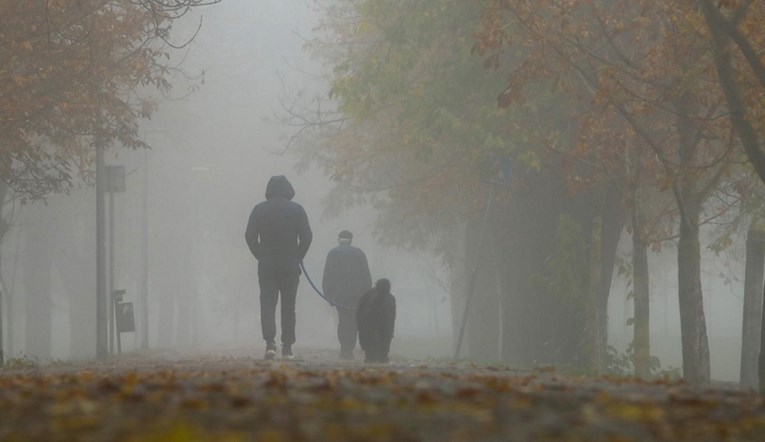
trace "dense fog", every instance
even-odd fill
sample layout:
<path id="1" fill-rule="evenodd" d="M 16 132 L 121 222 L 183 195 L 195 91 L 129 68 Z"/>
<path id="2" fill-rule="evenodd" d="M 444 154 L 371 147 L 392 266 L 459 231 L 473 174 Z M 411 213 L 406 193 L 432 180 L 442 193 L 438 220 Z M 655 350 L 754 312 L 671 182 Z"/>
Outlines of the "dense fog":
<path id="1" fill-rule="evenodd" d="M 105 163 L 126 166 L 126 193 L 114 193 L 114 288 L 128 290 L 124 300 L 134 302 L 138 329 L 141 319 L 143 186 L 148 182 L 148 240 L 149 346 L 153 349 L 226 346 L 247 346 L 260 358 L 263 347 L 259 318 L 257 264 L 243 240 L 247 219 L 254 205 L 264 200 L 265 186 L 271 175 L 287 175 L 297 192 L 294 200 L 305 207 L 315 236 L 305 262 L 310 277 L 320 287 L 326 253 L 337 244 L 337 233 L 346 228 L 354 233 L 354 244 L 366 252 L 373 278 L 389 277 L 400 306 L 394 352 L 411 356 L 443 356 L 450 353 L 451 325 L 449 300 L 443 284 L 446 276 L 438 259 L 423 252 L 410 252 L 378 246 L 373 235 L 374 213 L 365 208 L 350 210 L 337 217 L 324 216 L 322 203 L 331 182 L 317 171 L 296 172 L 292 152 L 281 153 L 296 129 L 279 123 L 283 100 L 295 99 L 298 93 L 326 93 L 311 73 L 318 73 L 301 47 L 314 25 L 310 1 L 256 1 L 236 0 L 213 6 L 185 19 L 179 40 L 191 36 L 201 14 L 204 18 L 202 28 L 190 46 L 177 55 L 186 75 L 204 74 L 204 83 L 177 76 L 178 85 L 142 130 L 152 149 L 148 152 L 109 148 Z M 14 206 L 13 225 L 3 244 L 3 279 L 11 296 L 12 321 L 6 335 L 6 353 L 48 360 L 87 358 L 95 356 L 95 189 L 84 188 L 67 195 L 51 195 L 43 202 Z M 337 344 L 335 310 L 313 292 L 305 278 L 300 279 L 297 308 L 297 347 L 335 348 Z M 41 325 L 45 320 L 23 312 L 36 312 L 35 303 L 47 304 L 48 289 L 52 300 L 50 328 Z M 122 333 L 123 351 L 133 351 L 141 345 L 138 333 Z M 187 85 L 199 88 L 187 95 Z"/>
<path id="2" fill-rule="evenodd" d="M 317 11 L 309 0 L 226 0 L 220 4 L 194 12 L 179 25 L 178 39 L 193 35 L 200 16 L 204 17 L 201 29 L 187 48 L 174 55 L 186 75 L 178 74 L 170 97 L 161 101 L 158 112 L 140 128 L 151 148 L 148 152 L 108 148 L 105 163 L 126 166 L 126 192 L 114 194 L 113 288 L 126 290 L 125 300 L 135 304 L 137 332 L 122 333 L 122 352 L 140 351 L 144 268 L 143 228 L 148 225 L 148 343 L 151 350 L 246 347 L 258 358 L 264 347 L 260 332 L 257 266 L 243 239 L 247 218 L 254 205 L 263 200 L 267 180 L 273 175 L 287 175 L 296 190 L 295 201 L 305 206 L 315 236 L 305 262 L 310 277 L 319 287 L 326 253 L 337 244 L 337 233 L 346 228 L 354 233 L 353 244 L 366 251 L 373 279 L 389 277 L 400 308 L 391 353 L 403 358 L 452 357 L 466 285 L 452 285 L 455 277 L 432 250 L 408 250 L 380 244 L 375 234 L 377 214 L 370 206 L 353 207 L 336 216 L 326 213 L 325 200 L 333 184 L 330 178 L 316 168 L 297 170 L 291 137 L 300 129 L 283 124 L 284 103 L 328 94 L 321 69 L 303 48 L 317 22 Z M 13 203 L 10 229 L 2 248 L 2 277 L 5 288 L 5 347 L 8 357 L 25 356 L 47 361 L 94 358 L 95 354 L 95 190 L 84 185 L 66 195 L 53 195 L 32 204 Z M 731 248 L 720 254 L 703 250 L 704 307 L 710 344 L 712 379 L 737 382 L 739 375 L 743 298 L 744 236 L 737 236 Z M 651 270 L 651 348 L 665 369 L 682 367 L 675 249 L 669 246 L 648 256 Z M 337 348 L 336 312 L 312 291 L 307 279 L 301 277 L 297 305 L 297 348 Z M 615 274 L 608 309 L 609 344 L 623 352 L 632 339 L 632 302 L 623 276 Z M 617 253 L 626 260 L 630 249 L 628 233 L 624 232 Z M 495 359 L 501 359 L 501 342 L 487 342 Z M 204 73 L 204 81 L 184 78 Z M 479 290 L 474 299 L 477 306 L 483 301 Z"/>

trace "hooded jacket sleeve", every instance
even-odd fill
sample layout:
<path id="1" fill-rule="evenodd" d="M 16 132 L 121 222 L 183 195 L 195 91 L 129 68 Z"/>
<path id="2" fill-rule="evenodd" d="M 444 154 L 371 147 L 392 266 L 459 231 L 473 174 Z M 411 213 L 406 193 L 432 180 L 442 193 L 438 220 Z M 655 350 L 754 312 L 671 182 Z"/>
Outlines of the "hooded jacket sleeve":
<path id="1" fill-rule="evenodd" d="M 248 223 L 245 234 L 245 239 L 248 246 L 252 254 L 255 258 L 259 260 L 261 253 L 260 254 L 261 249 L 259 239 L 259 228 L 256 217 L 256 212 L 254 208 L 250 215 Z"/>
<path id="2" fill-rule="evenodd" d="M 300 217 L 298 229 L 298 240 L 297 255 L 299 260 L 302 261 L 306 255 L 312 241 L 312 233 L 307 215 L 304 209 L 300 205 Z"/>

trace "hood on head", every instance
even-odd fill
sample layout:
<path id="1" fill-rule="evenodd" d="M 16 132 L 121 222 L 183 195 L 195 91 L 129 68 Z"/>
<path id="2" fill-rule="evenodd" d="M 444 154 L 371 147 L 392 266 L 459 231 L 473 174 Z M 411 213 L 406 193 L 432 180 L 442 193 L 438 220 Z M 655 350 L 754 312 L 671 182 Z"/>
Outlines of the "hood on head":
<path id="1" fill-rule="evenodd" d="M 390 293 L 391 285 L 389 280 L 385 278 L 380 278 L 382 279 L 377 280 L 375 286 L 376 289 L 378 294 L 385 294 Z"/>
<path id="2" fill-rule="evenodd" d="M 277 197 L 281 197 L 290 200 L 295 196 L 295 192 L 291 184 L 283 174 L 278 176 L 272 176 L 267 185 L 265 196 L 267 200 Z"/>

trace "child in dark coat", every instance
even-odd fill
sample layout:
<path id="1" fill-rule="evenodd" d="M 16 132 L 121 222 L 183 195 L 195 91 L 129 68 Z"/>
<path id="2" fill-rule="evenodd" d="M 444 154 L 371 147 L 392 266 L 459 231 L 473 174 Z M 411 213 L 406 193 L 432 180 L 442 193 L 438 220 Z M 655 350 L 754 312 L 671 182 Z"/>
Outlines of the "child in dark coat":
<path id="1" fill-rule="evenodd" d="M 365 354 L 365 362 L 370 363 L 378 362 L 387 364 L 390 345 L 393 336 L 396 312 L 396 303 L 395 298 L 390 291 L 390 281 L 386 279 L 379 279 L 373 288 L 366 292 L 360 299 L 357 310 L 357 324 L 359 335 L 359 343 Z"/>

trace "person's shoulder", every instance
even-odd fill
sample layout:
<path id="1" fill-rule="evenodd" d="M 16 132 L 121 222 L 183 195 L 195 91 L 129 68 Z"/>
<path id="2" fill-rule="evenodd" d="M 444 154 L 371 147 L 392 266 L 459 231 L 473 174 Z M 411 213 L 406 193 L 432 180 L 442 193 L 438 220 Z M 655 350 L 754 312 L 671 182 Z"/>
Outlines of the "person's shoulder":
<path id="1" fill-rule="evenodd" d="M 253 212 L 257 212 L 262 210 L 269 205 L 269 200 L 263 200 L 255 205 L 252 211 Z"/>
<path id="2" fill-rule="evenodd" d="M 291 200 L 290 200 L 288 201 L 287 202 L 287 206 L 291 208 L 293 210 L 297 212 L 307 213 L 306 212 L 304 208 L 301 204 Z"/>
<path id="3" fill-rule="evenodd" d="M 332 255 L 333 256 L 337 255 L 342 254 L 343 250 L 342 251 L 342 246 L 336 246 L 329 250 L 328 255 Z"/>
<path id="4" fill-rule="evenodd" d="M 365 257 L 365 254 L 361 248 L 352 245 L 348 245 L 346 250 L 349 255 L 355 255 L 353 256 L 364 255 Z"/>
<path id="5" fill-rule="evenodd" d="M 346 256 L 351 255 L 355 255 L 361 251 L 357 248 L 351 245 L 341 244 L 331 249 L 329 253 L 338 255 L 342 255 Z"/>

